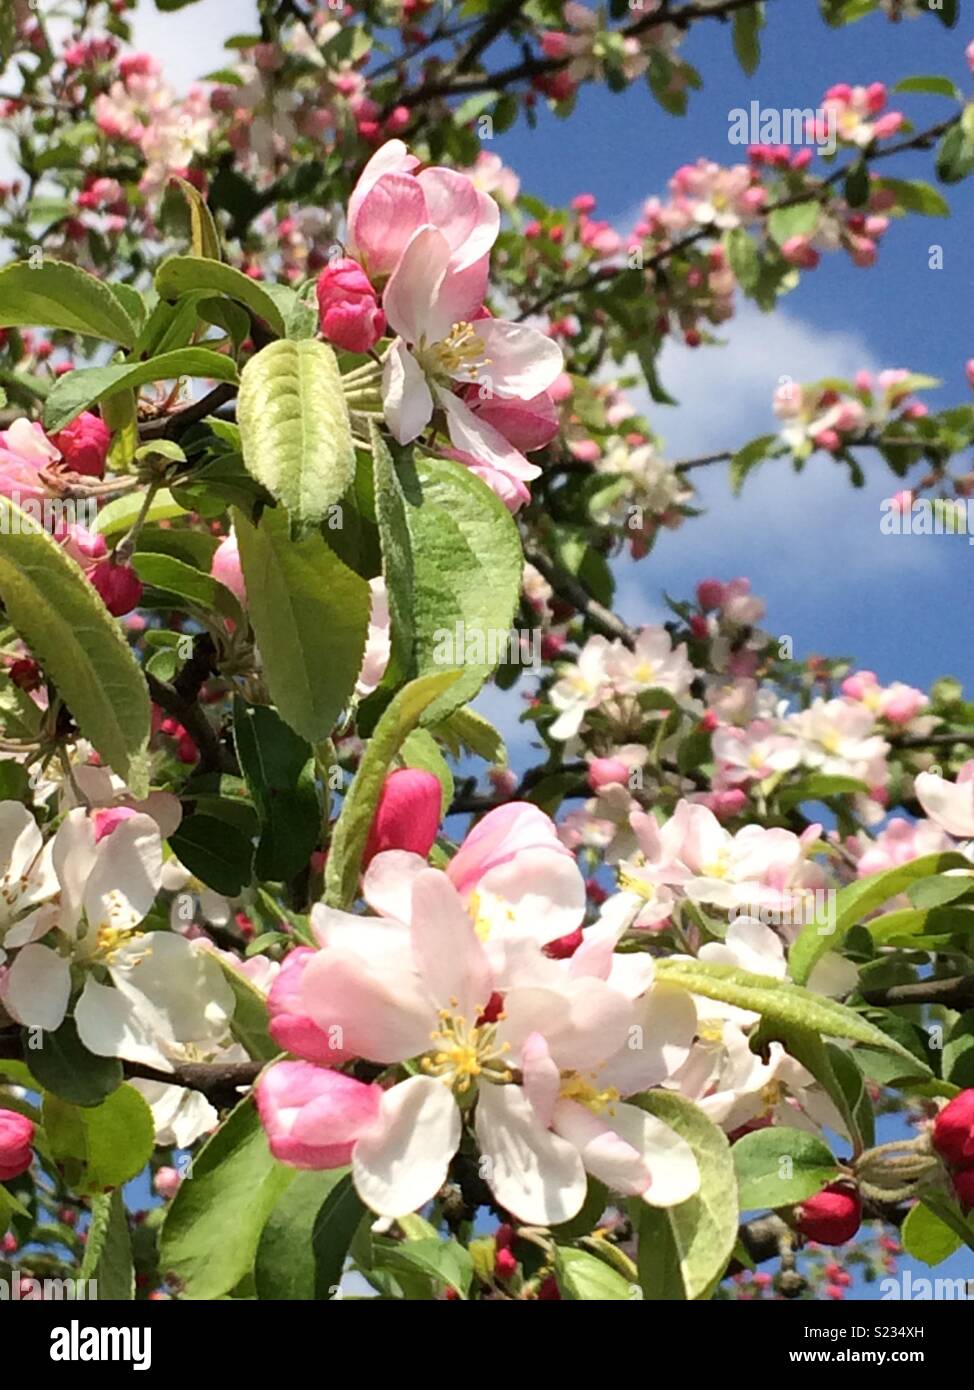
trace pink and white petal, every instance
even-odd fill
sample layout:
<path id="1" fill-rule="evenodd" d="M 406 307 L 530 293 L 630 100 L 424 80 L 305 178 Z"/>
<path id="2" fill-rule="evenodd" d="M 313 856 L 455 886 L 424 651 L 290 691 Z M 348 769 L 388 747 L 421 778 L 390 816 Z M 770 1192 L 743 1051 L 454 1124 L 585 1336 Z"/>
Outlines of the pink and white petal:
<path id="1" fill-rule="evenodd" d="M 357 209 L 353 221 L 350 217 L 351 253 L 362 260 L 371 279 L 378 279 L 391 274 L 395 269 L 410 239 L 419 227 L 429 222 L 425 199 L 416 179 L 408 174 L 388 173 L 375 182 Z"/>
<path id="2" fill-rule="evenodd" d="M 480 1087 L 475 1118 L 475 1131 L 482 1156 L 489 1164 L 487 1182 L 501 1205 L 525 1224 L 550 1226 L 570 1219 L 581 1209 L 587 1190 L 587 1179 L 577 1149 L 541 1124 L 528 1097 L 520 1087 L 486 1085 Z"/>
<path id="3" fill-rule="evenodd" d="M 449 437 L 456 448 L 508 475 L 528 482 L 539 476 L 542 469 L 530 462 L 511 445 L 494 427 L 479 419 L 460 398 L 445 387 L 435 384 L 436 399 L 446 414 Z"/>
<path id="4" fill-rule="evenodd" d="M 533 1033 L 526 1039 L 521 1052 L 521 1064 L 523 1089 L 541 1125 L 546 1129 L 550 1128 L 552 1117 L 559 1094 L 561 1081 L 559 1069 L 551 1057 L 546 1041 L 541 1033 Z"/>
<path id="5" fill-rule="evenodd" d="M 96 932 L 102 927 L 127 931 L 141 923 L 149 913 L 161 888 L 162 876 L 162 843 L 157 824 L 150 816 L 137 814 L 123 821 L 99 843 L 95 853 L 95 861 L 84 890 L 84 905 L 89 927 Z"/>
<path id="6" fill-rule="evenodd" d="M 600 1066 L 624 1046 L 632 1019 L 631 1002 L 599 980 L 589 977 L 571 980 L 566 977 L 561 988 L 512 987 L 505 995 L 504 1010 L 506 1017 L 500 1025 L 499 1036 L 510 1043 L 513 1053 L 519 1053 L 530 1034 L 536 1031 L 544 1035 L 553 1058 L 561 1069 L 589 1071 Z"/>
<path id="7" fill-rule="evenodd" d="M 418 969 L 432 998 L 442 1007 L 448 1007 L 472 1022 L 488 1004 L 493 988 L 487 956 L 459 895 L 446 875 L 438 870 L 428 868 L 413 879 L 411 927 L 414 954 Z"/>
<path id="8" fill-rule="evenodd" d="M 595 1114 L 575 1101 L 561 1100 L 555 1108 L 553 1122 L 554 1130 L 577 1149 L 587 1172 L 609 1186 L 613 1191 L 627 1195 L 642 1195 L 652 1182 L 649 1167 L 641 1150 L 617 1133 L 606 1118 Z"/>
<path id="9" fill-rule="evenodd" d="M 635 1106 L 620 1104 L 609 1118 L 612 1128 L 634 1148 L 641 1152 L 651 1174 L 650 1186 L 642 1193 L 642 1200 L 653 1207 L 669 1207 L 679 1205 L 696 1195 L 700 1187 L 700 1172 L 693 1151 L 683 1138 L 658 1118 Z"/>
<path id="10" fill-rule="evenodd" d="M 75 1007 L 74 1016 L 79 1036 L 86 1048 L 97 1055 L 116 1057 L 150 1066 L 156 1069 L 169 1072 L 174 1070 L 165 1050 L 174 1040 L 163 1016 L 151 1007 L 139 1006 L 117 989 L 99 984 L 89 977 Z"/>
<path id="11" fill-rule="evenodd" d="M 24 1026 L 40 1028 L 51 1033 L 63 1022 L 70 996 L 71 984 L 69 963 L 63 957 L 39 944 L 28 944 L 19 950 L 8 972 L 3 988 L 3 1002 L 9 1013 Z"/>
<path id="12" fill-rule="evenodd" d="M 450 255 L 450 248 L 445 238 L 434 226 L 423 226 L 413 233 L 385 289 L 382 303 L 389 325 L 410 344 L 417 344 L 424 338 L 430 342 L 438 341 L 440 335 L 432 331 L 431 320 L 441 282 L 446 273 Z"/>
<path id="13" fill-rule="evenodd" d="M 179 1044 L 214 1044 L 223 1039 L 234 1011 L 234 995 L 213 952 L 176 933 L 151 931 L 125 942 L 111 957 L 109 971 L 117 992 L 124 994 L 136 1011 L 151 1010 L 165 1020 L 165 1032 Z"/>
<path id="14" fill-rule="evenodd" d="M 378 918 L 347 913 L 317 903 L 311 910 L 311 926 L 320 947 L 345 951 L 373 960 L 384 960 L 390 968 L 402 968 L 407 970 L 413 967 L 412 946 L 408 930 L 402 923 L 384 917 Z"/>
<path id="15" fill-rule="evenodd" d="M 417 438 L 429 423 L 433 413 L 433 400 L 422 369 L 400 338 L 391 348 L 384 364 L 382 380 L 382 395 L 385 420 L 390 430 L 399 443 L 408 444 Z"/>
<path id="16" fill-rule="evenodd" d="M 482 204 L 477 189 L 468 176 L 443 167 L 431 167 L 418 174 L 416 181 L 424 193 L 428 215 L 426 219 L 444 235 L 459 268 L 490 251 L 499 229 L 499 210 L 491 198 L 493 211 Z M 466 245 L 479 230 L 479 241 L 468 250 Z M 485 226 L 480 230 L 480 221 L 485 219 Z"/>
<path id="17" fill-rule="evenodd" d="M 530 326 L 486 318 L 475 321 L 472 328 L 483 343 L 489 366 L 485 371 L 496 394 L 502 397 L 515 397 L 527 400 L 548 389 L 564 369 L 564 359 L 561 347 L 551 338 Z"/>
<path id="18" fill-rule="evenodd" d="M 610 1059 L 600 1074 L 600 1084 L 615 1086 L 622 1095 L 631 1095 L 659 1084 L 668 1078 L 686 1061 L 693 1043 L 697 1026 L 697 1013 L 692 999 L 684 990 L 656 984 L 636 1005 L 633 1022 L 623 1048 Z"/>
<path id="19" fill-rule="evenodd" d="M 497 918 L 507 924 L 505 934 L 528 935 L 543 945 L 575 931 L 584 918 L 586 898 L 584 882 L 574 857 L 543 847 L 521 849 L 516 858 L 488 870 L 480 880 L 477 891 L 483 907 L 495 898 L 501 910 Z"/>
<path id="20" fill-rule="evenodd" d="M 384 143 L 372 156 L 366 164 L 350 196 L 348 204 L 348 218 L 350 230 L 357 217 L 359 208 L 369 191 L 380 178 L 390 173 L 409 173 L 416 169 L 420 162 L 418 158 L 410 154 L 406 145 L 402 140 L 392 139 Z"/>
<path id="21" fill-rule="evenodd" d="M 962 839 L 974 838 L 974 797 L 970 781 L 953 783 L 931 773 L 920 773 L 915 780 L 916 795 L 928 817 L 950 834 Z"/>
<path id="22" fill-rule="evenodd" d="M 394 1218 L 414 1212 L 434 1197 L 446 1179 L 449 1164 L 459 1145 L 462 1129 L 460 1114 L 451 1091 L 440 1081 L 417 1075 L 393 1087 L 383 1095 L 376 1127 L 356 1142 L 352 1157 L 353 1183 L 364 1203 L 379 1215 Z"/>
<path id="23" fill-rule="evenodd" d="M 96 848 L 94 826 L 84 806 L 69 811 L 53 839 L 53 863 L 60 883 L 61 929 L 72 935 L 77 926 L 83 910 L 85 890 L 96 861 Z"/>
<path id="24" fill-rule="evenodd" d="M 321 1030 L 339 1029 L 335 1036 L 344 1052 L 382 1063 L 400 1062 L 424 1052 L 437 1025 L 437 1008 L 417 972 L 383 960 L 371 961 L 349 951 L 328 949 L 318 952 L 304 970 L 300 986 L 300 1008 Z"/>
<path id="25" fill-rule="evenodd" d="M 427 860 L 415 853 L 403 850 L 387 850 L 378 854 L 371 860 L 363 878 L 362 891 L 366 903 L 383 918 L 391 918 L 408 925 L 411 920 L 413 882 L 417 875 L 429 867 Z"/>
<path id="26" fill-rule="evenodd" d="M 482 308 L 486 295 L 490 269 L 489 256 L 483 256 L 458 271 L 451 266 L 439 282 L 429 320 L 428 335 L 430 341 L 438 341 L 447 336 L 455 325 L 475 318 Z M 468 380 L 468 374 L 459 379 Z"/>

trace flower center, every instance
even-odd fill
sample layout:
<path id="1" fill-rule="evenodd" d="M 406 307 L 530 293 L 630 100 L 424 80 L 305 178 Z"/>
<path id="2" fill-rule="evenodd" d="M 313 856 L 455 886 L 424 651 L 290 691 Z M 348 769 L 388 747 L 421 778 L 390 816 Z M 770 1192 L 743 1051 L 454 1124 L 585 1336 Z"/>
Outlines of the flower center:
<path id="1" fill-rule="evenodd" d="M 441 1009 L 439 1013 L 440 1027 L 431 1033 L 433 1048 L 421 1058 L 421 1067 L 426 1074 L 441 1080 L 459 1095 L 465 1094 L 477 1079 L 499 1084 L 514 1080 L 504 1055 L 510 1044 L 497 1044 L 497 1022 L 470 1025 L 465 1017 Z M 479 1018 L 485 1011 L 478 1008 L 474 1016 Z"/>
<path id="2" fill-rule="evenodd" d="M 424 347 L 420 355 L 422 363 L 430 375 L 452 377 L 461 374 L 473 380 L 477 380 L 479 367 L 490 365 L 490 359 L 484 358 L 484 345 L 469 322 L 462 321 L 453 325 L 447 336 L 439 342 Z"/>
<path id="3" fill-rule="evenodd" d="M 621 864 L 617 871 L 618 882 L 621 888 L 634 893 L 647 902 L 652 901 L 656 895 L 656 886 L 631 868 Z"/>
<path id="4" fill-rule="evenodd" d="M 588 1079 L 576 1072 L 568 1072 L 563 1077 L 559 1093 L 561 1098 L 577 1102 L 595 1114 L 609 1113 L 613 1115 L 615 1105 L 621 1098 L 621 1093 L 614 1087 L 608 1087 L 600 1090 Z"/>

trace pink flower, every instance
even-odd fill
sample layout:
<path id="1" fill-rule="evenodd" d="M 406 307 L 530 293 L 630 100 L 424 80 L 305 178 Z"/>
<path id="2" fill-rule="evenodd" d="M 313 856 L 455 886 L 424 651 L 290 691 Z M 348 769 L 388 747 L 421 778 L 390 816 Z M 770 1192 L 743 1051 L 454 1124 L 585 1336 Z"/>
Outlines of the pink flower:
<path id="1" fill-rule="evenodd" d="M 274 1157 L 295 1167 L 310 1169 L 329 1169 L 349 1163 L 356 1141 L 374 1127 L 379 1116 L 383 1093 L 379 1086 L 362 1083 L 340 1072 L 326 1070 L 305 1062 L 280 1062 L 264 1073 L 255 1089 L 256 1103 Z"/>
<path id="2" fill-rule="evenodd" d="M 405 850 L 426 858 L 436 838 L 442 814 L 442 787 L 436 775 L 421 769 L 403 768 L 392 772 L 386 777 L 370 830 L 363 861 L 367 865 L 375 855 L 388 850 Z"/>
<path id="3" fill-rule="evenodd" d="M 422 227 L 436 227 L 448 242 L 450 268 L 456 271 L 472 270 L 474 279 L 486 284 L 486 258 L 499 232 L 499 210 L 493 198 L 477 189 L 468 177 L 453 170 L 433 166 L 416 175 L 419 162 L 401 140 L 390 140 L 381 147 L 367 164 L 349 200 L 347 244 L 350 254 L 364 265 L 373 282 L 392 274 L 412 237 Z"/>
<path id="4" fill-rule="evenodd" d="M 288 954 L 268 993 L 267 1002 L 270 1019 L 268 1031 L 276 1043 L 283 1049 L 304 1060 L 326 1066 L 339 1066 L 352 1058 L 341 1046 L 340 1034 L 333 1030 L 320 1028 L 304 1011 L 301 1004 L 301 990 L 304 971 L 316 953 L 311 947 L 298 947 Z"/>
<path id="5" fill-rule="evenodd" d="M 226 587 L 238 600 L 242 607 L 246 608 L 247 602 L 246 587 L 241 565 L 236 534 L 231 530 L 230 534 L 222 540 L 214 553 L 211 563 L 211 576 Z"/>
<path id="6" fill-rule="evenodd" d="M 0 1108 L 0 1181 L 5 1182 L 17 1177 L 29 1168 L 32 1160 L 32 1146 L 34 1134 L 34 1126 L 30 1119 L 17 1112 Z"/>
<path id="7" fill-rule="evenodd" d="M 96 564 L 89 574 L 89 580 L 101 596 L 109 612 L 114 616 L 119 617 L 128 613 L 137 606 L 142 596 L 143 586 L 132 566 L 118 564 L 112 559 L 107 559 Z"/>
<path id="8" fill-rule="evenodd" d="M 475 385 L 501 399 L 526 402 L 546 391 L 562 370 L 564 356 L 557 344 L 534 328 L 479 316 L 483 290 L 481 276 L 451 270 L 451 247 L 446 237 L 433 227 L 423 227 L 410 241 L 386 288 L 383 301 L 387 319 L 398 336 L 390 349 L 383 375 L 383 397 L 386 420 L 395 438 L 403 445 L 416 439 L 429 423 L 437 406 L 445 412 L 448 432 L 454 448 L 523 483 L 540 472 L 487 420 L 481 419 L 451 388 L 451 382 Z"/>
<path id="9" fill-rule="evenodd" d="M 111 432 L 100 417 L 90 412 L 84 412 L 52 438 L 51 442 L 60 452 L 67 467 L 76 472 L 101 479 L 104 475 L 105 465 L 111 441 Z"/>
<path id="10" fill-rule="evenodd" d="M 317 285 L 317 295 L 321 332 L 328 341 L 347 351 L 363 353 L 371 349 L 384 333 L 386 324 L 385 316 L 377 301 L 376 292 L 358 262 L 343 257 L 327 267 L 320 276 Z"/>
<path id="11" fill-rule="evenodd" d="M 630 771 L 629 766 L 619 758 L 600 757 L 589 760 L 587 779 L 592 790 L 596 791 L 601 787 L 616 784 L 626 784 L 628 780 Z"/>
<path id="12" fill-rule="evenodd" d="M 60 459 L 60 452 L 47 437 L 40 424 L 19 418 L 5 431 L 0 433 L 0 494 L 13 499 L 41 501 L 50 494 L 38 475 Z"/>
<path id="13" fill-rule="evenodd" d="M 969 760 L 961 767 L 954 783 L 930 773 L 920 773 L 915 780 L 916 795 L 928 817 L 949 834 L 961 839 L 974 839 L 974 760 Z"/>
<path id="14" fill-rule="evenodd" d="M 170 1199 L 176 1195 L 182 1182 L 182 1178 L 177 1169 L 168 1166 L 164 1166 L 156 1170 L 153 1179 L 153 1185 L 157 1193 L 165 1199 Z"/>

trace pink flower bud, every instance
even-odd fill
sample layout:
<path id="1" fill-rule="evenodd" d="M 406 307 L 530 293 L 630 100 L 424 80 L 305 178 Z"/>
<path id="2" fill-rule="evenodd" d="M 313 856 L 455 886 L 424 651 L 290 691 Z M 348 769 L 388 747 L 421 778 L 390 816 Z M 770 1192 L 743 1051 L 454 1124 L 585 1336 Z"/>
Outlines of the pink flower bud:
<path id="1" fill-rule="evenodd" d="M 214 553 L 211 564 L 211 576 L 226 587 L 238 600 L 242 607 L 246 607 L 247 601 L 246 587 L 241 565 L 237 540 L 233 531 L 222 541 Z"/>
<path id="2" fill-rule="evenodd" d="M 275 1042 L 283 1049 L 304 1060 L 322 1065 L 338 1066 L 349 1060 L 351 1056 L 341 1048 L 339 1035 L 320 1028 L 304 1011 L 301 1000 L 301 989 L 304 971 L 317 952 L 309 947 L 299 947 L 288 953 L 266 999 L 270 1018 L 268 1030 Z"/>
<path id="3" fill-rule="evenodd" d="M 619 758 L 603 757 L 592 759 L 589 764 L 587 777 L 590 786 L 594 792 L 602 787 L 615 784 L 625 785 L 628 780 L 629 772 L 628 766 Z"/>
<path id="4" fill-rule="evenodd" d="M 120 824 L 138 814 L 133 808 L 124 806 L 97 808 L 91 814 L 91 820 L 94 831 L 96 845 L 112 834 Z"/>
<path id="5" fill-rule="evenodd" d="M 106 461 L 111 441 L 111 433 L 101 418 L 90 412 L 84 412 L 52 438 L 52 442 L 59 450 L 66 465 L 73 471 L 89 476 L 100 478 L 104 476 Z"/>
<path id="6" fill-rule="evenodd" d="M 715 579 L 706 579 L 697 584 L 696 595 L 699 606 L 704 612 L 719 609 L 724 600 L 725 587 L 723 583 Z"/>
<path id="7" fill-rule="evenodd" d="M 952 1177 L 954 1190 L 960 1204 L 966 1213 L 974 1208 L 974 1166 L 954 1173 Z"/>
<path id="8" fill-rule="evenodd" d="M 965 51 L 965 57 L 971 71 L 974 72 L 974 40 L 972 40 L 966 48 Z"/>
<path id="9" fill-rule="evenodd" d="M 966 360 L 964 371 L 969 385 L 974 390 L 974 358 Z"/>
<path id="10" fill-rule="evenodd" d="M 816 269 L 820 262 L 820 255 L 811 245 L 807 236 L 797 235 L 789 238 L 781 245 L 782 257 L 790 264 L 806 269 Z"/>
<path id="11" fill-rule="evenodd" d="M 166 1199 L 170 1199 L 175 1196 L 182 1182 L 182 1178 L 180 1174 L 174 1167 L 162 1166 L 155 1172 L 153 1179 L 153 1185 L 157 1194 Z"/>
<path id="12" fill-rule="evenodd" d="M 367 864 L 380 852 L 396 849 L 410 851 L 426 858 L 438 833 L 442 810 L 442 789 L 439 780 L 430 772 L 420 769 L 405 768 L 390 772 L 384 783 L 368 838 L 363 862 Z"/>
<path id="13" fill-rule="evenodd" d="M 34 1135 L 34 1126 L 30 1119 L 16 1112 L 0 1108 L 0 1180 L 5 1182 L 17 1177 L 28 1169 L 32 1160 L 31 1147 Z"/>
<path id="14" fill-rule="evenodd" d="M 386 325 L 385 315 L 378 303 L 376 292 L 361 266 L 349 257 L 334 262 L 322 272 L 317 285 L 320 325 L 322 333 L 329 342 L 348 351 L 363 353 L 371 349 L 384 333 Z"/>
<path id="15" fill-rule="evenodd" d="M 320 1170 L 343 1166 L 349 1162 L 355 1142 L 377 1122 L 383 1092 L 379 1086 L 360 1082 L 344 1073 L 317 1067 L 308 1062 L 284 1062 L 276 1064 L 264 1073 L 256 1088 L 256 1104 L 273 1156 L 295 1167 Z"/>
<path id="16" fill-rule="evenodd" d="M 568 38 L 565 33 L 558 31 L 544 31 L 540 36 L 540 44 L 543 54 L 550 59 L 559 60 L 568 56 Z"/>
<path id="17" fill-rule="evenodd" d="M 142 596 L 143 586 L 132 566 L 116 564 L 112 559 L 106 559 L 95 565 L 88 576 L 92 584 L 102 598 L 109 612 L 114 616 L 119 617 L 128 613 L 137 606 Z"/>

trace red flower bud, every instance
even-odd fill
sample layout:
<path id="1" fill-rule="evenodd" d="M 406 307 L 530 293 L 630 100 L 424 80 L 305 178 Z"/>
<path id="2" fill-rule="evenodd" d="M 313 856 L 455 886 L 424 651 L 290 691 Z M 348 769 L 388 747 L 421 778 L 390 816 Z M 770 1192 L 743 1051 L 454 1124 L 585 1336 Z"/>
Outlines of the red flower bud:
<path id="1" fill-rule="evenodd" d="M 795 1209 L 795 1226 L 806 1237 L 825 1245 L 840 1245 L 851 1239 L 860 1227 L 862 1216 L 862 1203 L 858 1192 L 846 1182 L 837 1182 L 829 1185 L 816 1195 L 808 1199 Z"/>
<path id="2" fill-rule="evenodd" d="M 53 436 L 52 442 L 61 453 L 65 463 L 72 471 L 89 476 L 100 478 L 104 476 L 106 462 L 111 440 L 111 433 L 101 418 L 90 412 L 84 412 L 62 430 Z"/>
<path id="3" fill-rule="evenodd" d="M 956 1195 L 961 1205 L 965 1211 L 974 1210 L 974 1166 L 954 1173 L 952 1179 Z"/>
<path id="4" fill-rule="evenodd" d="M 931 1138 L 934 1149 L 945 1161 L 954 1166 L 974 1165 L 974 1088 L 963 1091 L 946 1105 L 939 1113 L 934 1121 Z"/>
<path id="5" fill-rule="evenodd" d="M 342 258 L 327 267 L 318 279 L 317 292 L 321 332 L 328 341 L 345 350 L 361 353 L 367 352 L 381 338 L 386 326 L 385 316 L 377 300 L 376 292 L 361 266 L 351 258 Z"/>
<path id="6" fill-rule="evenodd" d="M 102 598 L 110 613 L 117 617 L 125 615 L 137 606 L 142 596 L 143 586 L 132 566 L 116 564 L 111 558 L 96 564 L 89 574 L 89 579 Z"/>
<path id="7" fill-rule="evenodd" d="M 442 793 L 440 782 L 432 773 L 418 769 L 405 768 L 394 771 L 386 778 L 369 834 L 363 862 L 367 865 L 375 855 L 383 851 L 396 849 L 410 851 L 425 858 L 434 843 L 441 819 Z"/>
<path id="8" fill-rule="evenodd" d="M 34 1135 L 34 1126 L 30 1119 L 14 1111 L 0 1109 L 0 1181 L 7 1181 L 17 1177 L 28 1169 L 32 1160 L 31 1147 Z"/>

